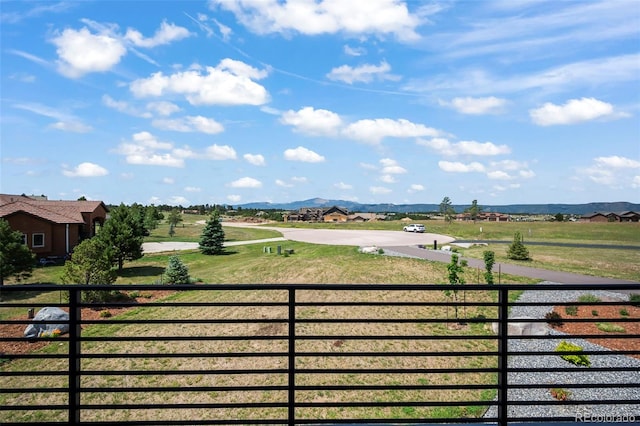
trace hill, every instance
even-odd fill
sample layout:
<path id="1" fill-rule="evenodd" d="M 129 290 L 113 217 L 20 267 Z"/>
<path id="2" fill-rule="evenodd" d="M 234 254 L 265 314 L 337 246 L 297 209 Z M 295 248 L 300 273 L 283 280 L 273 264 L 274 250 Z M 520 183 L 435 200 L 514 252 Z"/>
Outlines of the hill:
<path id="1" fill-rule="evenodd" d="M 336 206 L 345 208 L 352 212 L 376 212 L 380 213 L 387 212 L 403 213 L 434 212 L 439 211 L 439 204 L 365 204 L 344 200 L 331 200 L 319 198 L 314 198 L 295 202 L 283 203 L 257 202 L 238 205 L 238 207 L 253 209 L 297 210 L 304 207 L 321 208 Z M 595 212 L 614 212 L 631 211 L 640 212 L 640 204 L 625 202 L 594 202 L 583 204 L 525 204 L 503 205 L 480 205 L 485 212 L 497 212 L 511 214 L 555 214 L 559 213 L 566 214 L 582 215 Z M 456 212 L 460 213 L 471 205 L 452 205 Z"/>

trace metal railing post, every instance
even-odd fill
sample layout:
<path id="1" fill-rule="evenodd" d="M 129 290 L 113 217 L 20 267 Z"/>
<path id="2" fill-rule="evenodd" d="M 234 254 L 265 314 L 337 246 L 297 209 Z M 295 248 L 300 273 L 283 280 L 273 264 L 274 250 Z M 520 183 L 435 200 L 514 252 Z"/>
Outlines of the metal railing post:
<path id="1" fill-rule="evenodd" d="M 81 317 L 81 291 L 77 289 L 69 288 L 69 333 L 68 352 L 69 356 L 68 363 L 68 418 L 69 424 L 80 424 L 80 395 L 81 345 L 80 341 L 81 327 L 80 321 Z"/>
<path id="2" fill-rule="evenodd" d="M 498 320 L 498 374 L 498 387 L 497 410 L 498 424 L 501 426 L 508 426 L 508 375 L 507 371 L 508 367 L 508 317 L 509 313 L 508 306 L 508 289 L 502 286 L 498 291 L 498 301 L 499 305 Z"/>
<path id="3" fill-rule="evenodd" d="M 293 426 L 295 423 L 295 374 L 296 350 L 296 333 L 295 329 L 296 325 L 296 292 L 294 287 L 290 287 L 288 290 L 288 424 Z"/>

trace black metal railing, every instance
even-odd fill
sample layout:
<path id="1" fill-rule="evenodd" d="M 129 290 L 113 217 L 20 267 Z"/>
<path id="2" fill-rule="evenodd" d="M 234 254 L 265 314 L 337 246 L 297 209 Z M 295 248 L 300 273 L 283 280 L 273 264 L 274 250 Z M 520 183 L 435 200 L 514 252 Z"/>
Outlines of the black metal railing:
<path id="1" fill-rule="evenodd" d="M 640 292 L 640 285 L 360 285 L 283 284 L 279 285 L 196 285 L 174 286 L 146 285 L 111 286 L 13 285 L 0 287 L 0 313 L 3 333 L 0 337 L 0 424 L 208 425 L 223 424 L 397 424 L 474 423 L 507 425 L 516 422 L 579 422 L 593 420 L 640 421 L 640 350 L 627 343 L 639 341 L 637 309 L 627 299 L 607 296 L 588 299 L 566 299 L 567 292 Z M 46 306 L 62 308 L 70 313 L 68 321 L 45 321 L 39 323 L 69 325 L 68 333 L 27 340 L 18 333 L 33 321 L 25 313 Z M 605 332 L 566 332 L 546 326 L 550 319 L 539 314 L 553 308 L 589 306 L 591 318 L 561 314 L 564 324 L 606 324 Z M 90 290 L 129 293 L 129 300 L 85 304 L 81 295 Z M 586 356 L 592 362 L 590 367 L 573 365 L 559 355 Z M 562 341 L 578 342 L 583 349 L 559 353 L 555 348 Z M 614 306 L 615 316 L 597 312 Z M 518 324 L 530 331 L 515 336 Z M 534 307 L 539 313 L 516 318 Z M 518 297 L 525 291 L 536 298 Z M 544 334 L 537 334 L 537 326 L 543 327 Z"/>

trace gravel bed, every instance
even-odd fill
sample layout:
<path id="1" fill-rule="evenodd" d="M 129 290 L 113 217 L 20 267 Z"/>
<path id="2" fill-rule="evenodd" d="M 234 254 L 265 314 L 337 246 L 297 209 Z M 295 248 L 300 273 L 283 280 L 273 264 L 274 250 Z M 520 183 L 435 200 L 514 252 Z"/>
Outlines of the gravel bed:
<path id="1" fill-rule="evenodd" d="M 586 417 L 610 420 L 625 416 L 633 421 L 640 421 L 640 360 L 622 355 L 589 355 L 593 367 L 605 367 L 613 370 L 602 372 L 590 372 L 588 367 L 575 366 L 556 355 L 524 356 L 509 356 L 508 363 L 509 367 L 520 368 L 575 368 L 575 372 L 552 372 L 510 373 L 508 378 L 509 384 L 525 385 L 534 384 L 548 384 L 548 388 L 536 389 L 509 389 L 508 400 L 531 402 L 526 405 L 508 407 L 508 416 L 513 417 L 568 417 L 577 421 Z M 544 306 L 514 306 L 509 317 L 521 317 L 544 318 L 545 314 L 551 311 L 555 303 L 576 301 L 580 295 L 587 293 L 603 298 L 610 298 L 628 300 L 628 295 L 604 291 L 525 291 L 517 301 L 523 302 L 550 303 Z M 584 340 L 569 337 L 565 339 L 514 339 L 509 342 L 509 351 L 554 351 L 558 343 L 563 340 L 579 345 L 586 351 L 610 351 L 608 349 Z M 568 389 L 571 393 L 569 401 L 557 406 L 549 406 L 535 405 L 535 401 L 556 401 L 550 394 L 549 389 L 556 387 L 562 388 L 569 384 L 593 384 L 593 387 Z M 638 404 L 577 405 L 570 402 L 583 400 L 638 400 Z M 604 383 L 618 384 L 636 384 L 631 388 L 604 388 L 597 386 Z M 484 417 L 495 417 L 497 413 L 497 406 L 491 406 Z M 615 371 L 621 367 L 637 367 L 639 371 L 625 372 Z M 567 335 L 552 329 L 549 335 Z"/>

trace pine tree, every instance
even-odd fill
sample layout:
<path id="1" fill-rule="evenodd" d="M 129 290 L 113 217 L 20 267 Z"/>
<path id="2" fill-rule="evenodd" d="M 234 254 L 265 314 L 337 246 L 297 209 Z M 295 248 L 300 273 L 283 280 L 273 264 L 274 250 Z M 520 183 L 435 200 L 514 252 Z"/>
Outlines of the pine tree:
<path id="1" fill-rule="evenodd" d="M 224 249 L 223 247 L 225 236 L 221 223 L 219 219 L 219 215 L 217 211 L 215 211 L 207 222 L 200 237 L 199 248 L 202 253 L 206 255 L 217 255 L 222 253 Z"/>
<path id="2" fill-rule="evenodd" d="M 515 260 L 530 260 L 529 251 L 525 246 L 522 241 L 522 235 L 517 231 L 514 236 L 514 241 L 509 247 L 507 253 L 507 258 Z"/>
<path id="3" fill-rule="evenodd" d="M 22 279 L 28 278 L 31 274 L 35 263 L 35 256 L 23 242 L 23 233 L 13 230 L 5 219 L 0 219 L 0 286 L 3 285 L 4 279 L 13 276 L 19 281 Z"/>
<path id="4" fill-rule="evenodd" d="M 178 256 L 170 256 L 168 266 L 165 272 L 165 282 L 169 284 L 189 284 L 191 280 L 188 269 L 180 259 Z"/>
<path id="5" fill-rule="evenodd" d="M 142 230 L 138 223 L 133 216 L 130 209 L 123 204 L 111 210 L 110 218 L 105 223 L 98 235 L 98 238 L 105 242 L 108 247 L 114 263 L 118 265 L 118 270 L 121 271 L 125 260 L 135 260 L 143 257 L 142 247 L 143 239 Z"/>

